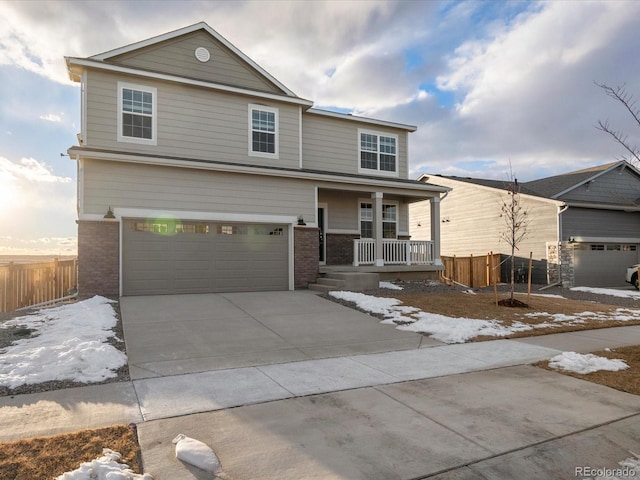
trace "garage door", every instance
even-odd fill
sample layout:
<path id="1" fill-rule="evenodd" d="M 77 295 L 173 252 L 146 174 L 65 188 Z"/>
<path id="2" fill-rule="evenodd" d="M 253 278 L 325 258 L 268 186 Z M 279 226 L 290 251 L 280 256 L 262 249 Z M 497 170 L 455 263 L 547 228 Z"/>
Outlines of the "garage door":
<path id="1" fill-rule="evenodd" d="M 280 290 L 288 290 L 288 225 L 247 224 L 187 221 L 126 219 L 123 228 L 123 294 L 131 295 Z"/>
<path id="2" fill-rule="evenodd" d="M 624 280 L 626 268 L 638 262 L 638 244 L 602 244 L 580 243 L 574 246 L 574 273 L 576 286 L 611 287 L 627 285 Z"/>

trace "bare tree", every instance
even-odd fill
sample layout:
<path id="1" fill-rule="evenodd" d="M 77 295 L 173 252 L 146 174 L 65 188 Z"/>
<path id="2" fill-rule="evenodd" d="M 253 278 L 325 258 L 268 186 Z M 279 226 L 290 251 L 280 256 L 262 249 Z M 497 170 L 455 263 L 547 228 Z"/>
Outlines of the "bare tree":
<path id="1" fill-rule="evenodd" d="M 608 120 L 603 121 L 599 120 L 595 128 L 608 134 L 629 153 L 619 158 L 640 167 L 640 150 L 637 145 L 630 143 L 628 139 L 628 135 L 611 127 Z M 631 94 L 627 92 L 625 85 L 615 87 L 611 87 L 603 83 L 593 82 L 599 87 L 604 90 L 607 95 L 623 105 L 633 118 L 637 125 L 640 126 L 640 110 L 636 105 L 637 102 Z"/>
<path id="2" fill-rule="evenodd" d="M 511 247 L 510 270 L 510 304 L 514 305 L 515 275 L 515 252 L 518 246 L 528 233 L 529 219 L 527 215 L 527 210 L 523 207 L 520 196 L 520 187 L 517 180 L 513 176 L 511 171 L 511 180 L 507 187 L 507 197 L 502 201 L 500 217 L 504 219 L 505 225 L 505 229 L 500 232 L 500 239 L 505 241 Z"/>

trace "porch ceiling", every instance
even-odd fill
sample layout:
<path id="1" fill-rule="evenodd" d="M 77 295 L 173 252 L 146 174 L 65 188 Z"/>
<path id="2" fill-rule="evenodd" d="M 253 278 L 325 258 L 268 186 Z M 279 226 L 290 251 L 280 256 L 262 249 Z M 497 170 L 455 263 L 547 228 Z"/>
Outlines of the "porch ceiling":
<path id="1" fill-rule="evenodd" d="M 427 200 L 436 197 L 440 197 L 440 194 L 447 190 L 440 190 L 439 186 L 430 190 L 431 185 L 420 185 L 414 186 L 410 184 L 410 186 L 405 185 L 393 186 L 370 185 L 358 183 L 348 184 L 337 184 L 327 183 L 318 185 L 318 191 L 331 191 L 367 193 L 382 192 L 384 196 L 403 197 L 405 203 L 412 203 Z"/>

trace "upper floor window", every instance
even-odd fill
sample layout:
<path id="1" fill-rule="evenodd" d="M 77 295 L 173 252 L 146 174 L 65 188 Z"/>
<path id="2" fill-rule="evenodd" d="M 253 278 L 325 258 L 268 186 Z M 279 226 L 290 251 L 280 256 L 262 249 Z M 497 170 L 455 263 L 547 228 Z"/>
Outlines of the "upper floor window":
<path id="1" fill-rule="evenodd" d="M 279 150 L 278 145 L 278 109 L 260 105 L 249 105 L 249 155 L 276 158 L 278 157 Z"/>
<path id="2" fill-rule="evenodd" d="M 118 141 L 156 145 L 157 141 L 157 88 L 136 85 L 118 81 Z"/>
<path id="3" fill-rule="evenodd" d="M 358 168 L 360 173 L 368 173 L 375 172 L 380 174 L 397 176 L 398 172 L 397 146 L 398 140 L 397 135 L 387 134 L 359 129 L 358 131 L 359 141 L 359 166 Z"/>

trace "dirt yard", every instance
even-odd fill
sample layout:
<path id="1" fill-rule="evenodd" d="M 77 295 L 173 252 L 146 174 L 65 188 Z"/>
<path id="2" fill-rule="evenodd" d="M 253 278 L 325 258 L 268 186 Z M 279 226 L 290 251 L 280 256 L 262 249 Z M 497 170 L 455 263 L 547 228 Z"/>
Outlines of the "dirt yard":
<path id="1" fill-rule="evenodd" d="M 532 294 L 528 300 L 526 294 L 516 294 L 516 298 L 523 302 L 528 302 L 529 308 L 514 308 L 495 305 L 495 298 L 493 293 L 482 293 L 472 294 L 456 291 L 449 293 L 434 293 L 424 294 L 418 293 L 404 294 L 400 291 L 389 296 L 402 301 L 404 305 L 415 307 L 425 312 L 435 313 L 451 317 L 487 320 L 500 320 L 506 327 L 515 321 L 531 325 L 553 324 L 553 327 L 541 328 L 515 333 L 506 338 L 523 337 L 607 327 L 636 325 L 640 325 L 640 314 L 636 319 L 624 321 L 614 319 L 620 314 L 629 313 L 629 308 L 612 305 L 581 301 L 551 296 Z M 559 315 L 574 316 L 580 314 L 579 323 L 558 321 Z M 474 341 L 494 339 L 496 337 L 476 337 Z M 509 294 L 499 293 L 498 299 L 507 298 Z M 527 316 L 534 313 L 541 315 Z M 640 311 L 640 302 L 637 310 Z"/>

